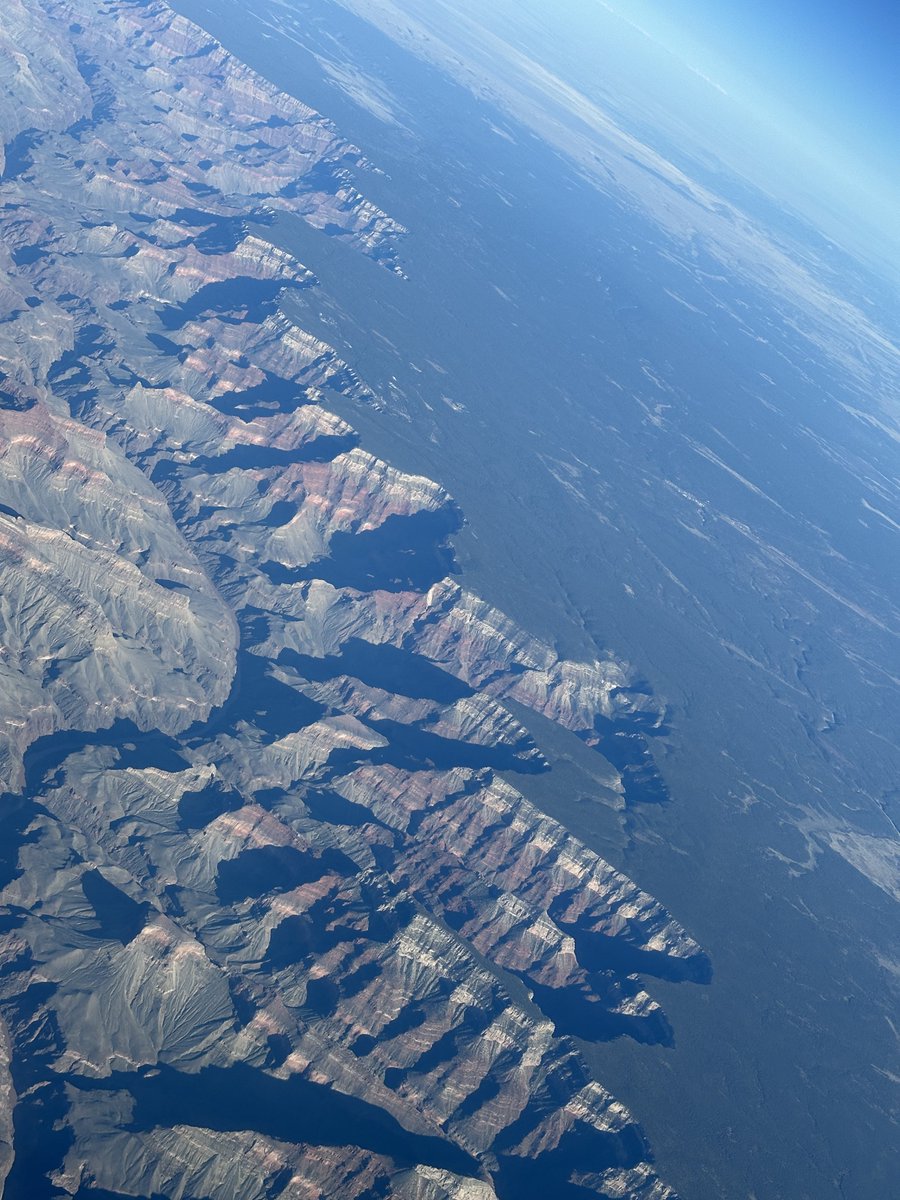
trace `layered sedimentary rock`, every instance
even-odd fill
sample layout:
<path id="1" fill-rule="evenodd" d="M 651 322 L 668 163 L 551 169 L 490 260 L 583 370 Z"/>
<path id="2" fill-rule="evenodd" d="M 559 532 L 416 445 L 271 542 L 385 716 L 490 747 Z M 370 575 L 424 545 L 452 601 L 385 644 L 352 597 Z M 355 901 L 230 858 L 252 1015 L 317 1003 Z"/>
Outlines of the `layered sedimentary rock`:
<path id="1" fill-rule="evenodd" d="M 0 411 L 0 466 L 3 506 L 0 516 L 0 640 L 3 676 L 0 761 L 8 762 L 6 786 L 21 784 L 20 756 L 31 740 L 61 728 L 97 728 L 127 717 L 142 728 L 183 729 L 226 699 L 233 674 L 237 634 L 234 618 L 179 531 L 164 500 L 143 473 L 117 453 L 104 436 L 73 420 L 56 417 L 37 400 L 26 410 Z"/>
<path id="2" fill-rule="evenodd" d="M 375 459 L 325 403 L 330 392 L 369 399 L 367 386 L 337 353 L 290 317 L 284 294 L 316 285 L 310 271 L 266 238 L 265 212 L 281 206 L 396 271 L 399 226 L 360 195 L 349 175 L 362 161 L 326 121 L 240 65 L 209 37 L 158 3 L 15 0 L 0 34 L 9 143 L 0 190 L 0 638 L 2 774 L 11 838 L 2 873 L 3 970 L 0 974 L 0 1086 L 15 1119 L 0 1130 L 0 1163 L 9 1195 L 236 1197 L 392 1196 L 428 1200 L 553 1196 L 666 1197 L 635 1119 L 591 1075 L 572 1038 L 666 1040 L 671 1033 L 646 977 L 702 978 L 703 953 L 658 903 L 525 800 L 514 777 L 553 766 L 515 711 L 534 711 L 604 752 L 618 732 L 639 740 L 663 715 L 618 661 L 565 662 L 458 580 L 449 539 L 462 518 L 441 486 Z M 629 797 L 629 770 L 598 758 L 609 791 Z"/>

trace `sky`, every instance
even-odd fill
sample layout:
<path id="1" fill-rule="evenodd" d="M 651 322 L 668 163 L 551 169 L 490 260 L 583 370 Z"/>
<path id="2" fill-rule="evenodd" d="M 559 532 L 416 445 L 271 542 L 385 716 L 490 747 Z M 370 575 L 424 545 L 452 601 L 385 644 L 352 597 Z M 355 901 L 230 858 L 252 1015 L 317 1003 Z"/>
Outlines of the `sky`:
<path id="1" fill-rule="evenodd" d="M 842 180 L 849 195 L 868 198 L 871 219 L 896 231 L 900 206 L 900 2 L 896 0 L 608 0 L 604 5 L 640 27 L 679 57 L 794 138 Z"/>
<path id="2" fill-rule="evenodd" d="M 895 0 L 695 0 L 615 0 L 611 6 L 621 15 L 650 23 L 674 50 L 705 54 L 726 73 L 745 76 L 746 82 L 791 105 L 810 119 L 825 122 L 840 138 L 859 139 L 862 148 L 879 156 L 900 149 L 900 7 Z"/>

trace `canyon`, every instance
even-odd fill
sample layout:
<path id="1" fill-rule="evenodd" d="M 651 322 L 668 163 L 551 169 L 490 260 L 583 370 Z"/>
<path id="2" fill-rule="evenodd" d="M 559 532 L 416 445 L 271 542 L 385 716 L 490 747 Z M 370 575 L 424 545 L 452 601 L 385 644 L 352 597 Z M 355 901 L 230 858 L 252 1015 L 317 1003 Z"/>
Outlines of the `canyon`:
<path id="1" fill-rule="evenodd" d="M 304 327 L 293 300 L 315 294 L 317 276 L 266 232 L 283 213 L 403 281 L 405 228 L 362 193 L 374 166 L 323 117 L 266 81 L 160 0 L 9 0 L 0 37 L 4 138 L 0 208 L 0 768 L 7 830 L 1 868 L 0 1087 L 5 1098 L 0 1163 L 7 1197 L 286 1198 L 397 1196 L 417 1200 L 608 1196 L 671 1200 L 638 1120 L 597 1078 L 581 1047 L 617 1038 L 665 1046 L 674 1038 L 653 981 L 709 981 L 704 950 L 663 906 L 524 795 L 524 780 L 553 772 L 553 756 L 527 722 L 531 713 L 594 755 L 600 803 L 619 810 L 647 789 L 666 792 L 647 746 L 665 727 L 665 709 L 622 657 L 567 658 L 469 589 L 452 544 L 466 517 L 442 485 L 384 462 L 336 410 L 350 401 L 377 415 L 383 399 L 319 332 Z"/>

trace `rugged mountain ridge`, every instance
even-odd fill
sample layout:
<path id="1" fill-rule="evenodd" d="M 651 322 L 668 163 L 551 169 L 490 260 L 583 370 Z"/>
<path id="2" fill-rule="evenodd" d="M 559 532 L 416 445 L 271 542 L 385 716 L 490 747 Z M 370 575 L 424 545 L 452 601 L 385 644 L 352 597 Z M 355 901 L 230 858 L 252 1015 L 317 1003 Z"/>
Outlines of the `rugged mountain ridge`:
<path id="1" fill-rule="evenodd" d="M 4 1163 L 7 1195 L 226 1197 L 668 1196 L 633 1117 L 591 1077 L 572 1037 L 665 1040 L 672 1034 L 643 977 L 705 978 L 704 954 L 660 905 L 526 801 L 507 776 L 547 769 L 546 757 L 504 700 L 533 710 L 613 756 L 617 735 L 639 741 L 663 716 L 620 661 L 566 662 L 459 583 L 448 539 L 462 518 L 442 487 L 368 455 L 349 426 L 326 409 L 330 393 L 373 398 L 349 364 L 292 318 L 285 294 L 316 285 L 311 271 L 263 237 L 266 212 L 283 207 L 398 273 L 398 225 L 359 194 L 349 175 L 364 163 L 323 118 L 273 88 L 162 3 L 15 1 L 0 39 L 12 139 L 5 148 L 0 206 L 0 527 L 3 783 L 13 840 L 4 866 L 2 1014 L 9 1037 L 0 1084 L 16 1100 Z M 653 760 L 640 755 L 621 770 L 608 763 L 607 788 L 621 797 Z"/>

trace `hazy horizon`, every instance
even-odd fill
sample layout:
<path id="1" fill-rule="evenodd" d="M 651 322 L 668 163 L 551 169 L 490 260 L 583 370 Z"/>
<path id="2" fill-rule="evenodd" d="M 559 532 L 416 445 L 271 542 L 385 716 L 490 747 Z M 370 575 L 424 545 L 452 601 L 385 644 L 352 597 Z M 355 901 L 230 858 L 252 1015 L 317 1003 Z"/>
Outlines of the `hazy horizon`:
<path id="1" fill-rule="evenodd" d="M 896 276 L 900 273 L 900 244 L 895 215 L 900 207 L 900 174 L 896 167 L 897 132 L 895 116 L 900 100 L 896 62 L 900 39 L 900 18 L 896 10 L 874 2 L 851 6 L 839 0 L 824 5 L 797 4 L 789 11 L 766 0 L 750 9 L 731 3 L 711 5 L 707 0 L 688 0 L 675 12 L 654 0 L 587 0 L 585 11 L 601 7 L 629 23 L 738 105 L 763 129 L 780 136 L 785 146 L 793 146 L 802 158 L 795 179 L 781 178 L 790 202 L 802 205 L 806 214 L 830 236 L 841 237 L 832 220 L 842 223 L 849 249 L 865 253 Z M 858 222 L 855 233 L 847 222 Z"/>

